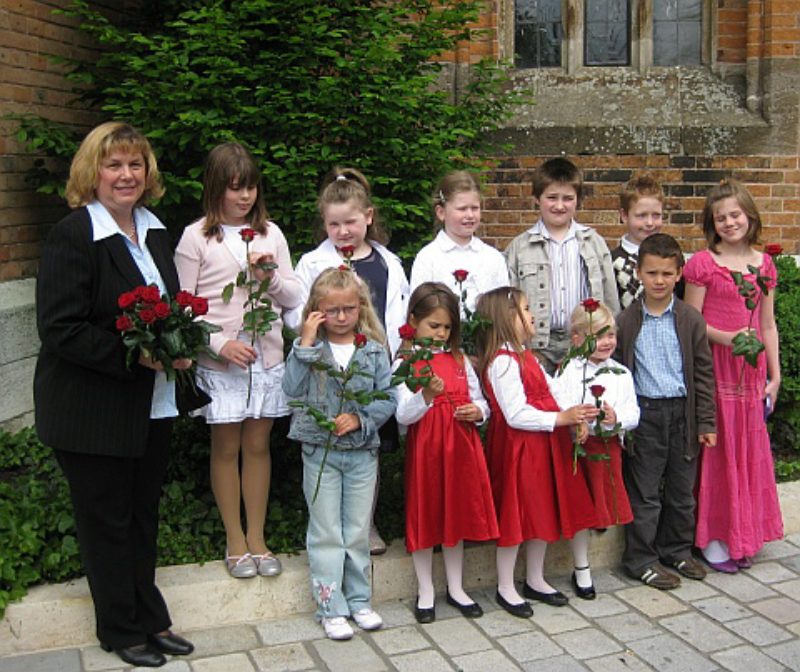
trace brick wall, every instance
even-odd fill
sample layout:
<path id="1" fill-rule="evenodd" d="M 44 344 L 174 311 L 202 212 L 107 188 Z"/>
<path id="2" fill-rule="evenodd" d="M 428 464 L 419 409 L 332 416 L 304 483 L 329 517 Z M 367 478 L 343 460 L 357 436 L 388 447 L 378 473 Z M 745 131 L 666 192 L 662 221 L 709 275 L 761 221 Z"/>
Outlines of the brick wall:
<path id="1" fill-rule="evenodd" d="M 720 63 L 737 64 L 745 63 L 747 52 L 748 6 L 747 0 L 720 0 L 718 8 L 717 22 L 716 59 Z"/>

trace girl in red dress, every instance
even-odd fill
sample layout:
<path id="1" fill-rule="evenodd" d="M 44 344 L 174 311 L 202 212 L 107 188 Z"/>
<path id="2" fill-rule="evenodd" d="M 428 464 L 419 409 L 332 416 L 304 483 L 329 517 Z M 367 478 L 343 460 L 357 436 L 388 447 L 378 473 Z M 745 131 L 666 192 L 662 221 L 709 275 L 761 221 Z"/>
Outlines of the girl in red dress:
<path id="1" fill-rule="evenodd" d="M 419 587 L 415 616 L 421 624 L 435 621 L 432 569 L 433 547 L 441 543 L 447 581 L 447 601 L 469 619 L 482 616 L 482 608 L 468 596 L 462 585 L 463 557 L 463 540 L 488 540 L 497 538 L 499 534 L 484 452 L 476 426 L 488 418 L 488 407 L 480 389 L 479 381 L 469 361 L 459 349 L 460 321 L 458 297 L 443 283 L 426 282 L 417 287 L 409 299 L 408 321 L 400 353 L 410 352 L 413 346 L 409 330 L 415 329 L 414 340 L 429 339 L 444 345 L 441 349 L 433 348 L 433 360 L 415 362 L 416 375 L 430 377 L 428 384 L 413 391 L 405 383 L 398 388 L 397 420 L 407 427 L 405 477 L 406 507 L 406 548 L 411 552 Z"/>
<path id="2" fill-rule="evenodd" d="M 529 617 L 534 613 L 530 604 L 519 595 L 514 584 L 514 569 L 519 547 L 525 541 L 527 579 L 523 587 L 523 596 L 554 606 L 567 605 L 568 598 L 546 582 L 543 573 L 547 544 L 563 537 L 570 539 L 576 566 L 587 565 L 589 529 L 597 526 L 597 519 L 583 470 L 573 470 L 571 426 L 576 426 L 577 439 L 586 440 L 589 423 L 598 415 L 593 404 L 579 404 L 562 411 L 551 394 L 549 378 L 533 354 L 524 346 L 535 333 L 534 321 L 525 294 L 516 288 L 504 287 L 485 293 L 478 299 L 477 314 L 491 322 L 491 327 L 480 331 L 478 339 L 479 363 L 491 412 L 487 438 L 487 459 L 500 532 L 497 551 L 498 588 L 495 601 L 514 616 Z"/>

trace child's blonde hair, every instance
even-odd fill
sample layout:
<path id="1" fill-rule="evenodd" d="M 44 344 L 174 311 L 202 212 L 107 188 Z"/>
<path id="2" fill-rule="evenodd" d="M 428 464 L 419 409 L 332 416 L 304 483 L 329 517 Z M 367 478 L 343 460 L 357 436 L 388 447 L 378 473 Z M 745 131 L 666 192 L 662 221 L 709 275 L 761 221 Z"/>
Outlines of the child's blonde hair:
<path id="1" fill-rule="evenodd" d="M 478 367 L 480 372 L 484 373 L 491 363 L 499 349 L 507 343 L 520 355 L 525 351 L 525 344 L 521 342 L 516 332 L 516 317 L 524 318 L 520 306 L 525 295 L 522 290 L 507 286 L 493 289 L 479 296 L 476 307 L 476 313 L 492 324 L 476 331 L 476 347 L 478 354 Z"/>
<path id="2" fill-rule="evenodd" d="M 621 210 L 627 213 L 641 198 L 649 197 L 658 200 L 663 206 L 664 202 L 664 194 L 661 185 L 648 173 L 644 173 L 633 176 L 624 186 L 619 195 L 619 205 Z"/>
<path id="3" fill-rule="evenodd" d="M 589 334 L 590 313 L 581 303 L 572 311 L 570 322 L 570 334 L 584 337 Z M 605 304 L 600 303 L 596 309 L 591 314 L 591 327 L 594 334 L 608 325 L 613 333 L 616 331 L 616 327 L 613 313 Z"/>
<path id="4" fill-rule="evenodd" d="M 377 210 L 371 198 L 371 191 L 369 183 L 364 175 L 357 169 L 350 167 L 343 167 L 335 166 L 324 178 L 321 186 L 317 204 L 320 220 L 320 226 L 317 232 L 317 240 L 324 240 L 326 236 L 324 224 L 324 213 L 327 205 L 345 203 L 354 200 L 361 211 L 372 210 L 372 224 L 368 226 L 365 238 L 369 240 L 373 240 L 383 245 L 388 244 L 389 237 L 378 216 Z"/>
<path id="5" fill-rule="evenodd" d="M 716 231 L 713 208 L 716 203 L 727 198 L 735 198 L 740 207 L 747 217 L 749 225 L 745 239 L 750 246 L 758 243 L 762 225 L 761 218 L 756 205 L 751 195 L 741 182 L 732 178 L 726 178 L 709 190 L 702 214 L 702 227 L 709 249 L 714 252 L 718 252 L 717 247 L 721 239 Z"/>
<path id="6" fill-rule="evenodd" d="M 460 348 L 460 310 L 458 298 L 454 292 L 444 284 L 439 282 L 424 282 L 414 289 L 409 299 L 408 308 L 408 322 L 413 317 L 417 322 L 429 316 L 438 308 L 444 308 L 451 320 L 451 329 L 447 345 L 454 356 L 460 361 L 462 354 Z"/>
<path id="7" fill-rule="evenodd" d="M 352 270 L 340 267 L 326 269 L 316 278 L 311 287 L 308 300 L 304 308 L 302 318 L 304 323 L 311 312 L 319 310 L 319 305 L 330 290 L 354 291 L 358 297 L 359 307 L 359 317 L 354 330 L 383 345 L 386 345 L 386 335 L 372 304 L 369 288 Z M 327 338 L 324 324 L 319 328 Z"/>
<path id="8" fill-rule="evenodd" d="M 471 192 L 477 193 L 480 199 L 481 193 L 481 186 L 476 176 L 469 172 L 464 170 L 456 170 L 448 173 L 441 179 L 435 188 L 431 198 L 434 206 L 434 211 L 438 207 L 444 207 L 454 196 L 460 193 Z M 443 226 L 437 215 L 435 218 L 435 226 L 438 228 Z"/>

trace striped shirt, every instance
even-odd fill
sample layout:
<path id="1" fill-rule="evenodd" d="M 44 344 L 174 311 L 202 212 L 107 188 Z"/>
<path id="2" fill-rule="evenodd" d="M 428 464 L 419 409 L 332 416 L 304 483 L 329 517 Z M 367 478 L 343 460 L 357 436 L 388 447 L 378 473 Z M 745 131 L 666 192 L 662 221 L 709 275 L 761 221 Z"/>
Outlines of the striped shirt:
<path id="1" fill-rule="evenodd" d="M 634 350 L 635 357 L 634 380 L 637 395 L 652 398 L 686 397 L 686 388 L 684 377 L 682 354 L 675 325 L 674 296 L 667 308 L 661 315 L 655 315 L 649 312 L 644 301 L 642 302 L 643 316 L 642 326 L 635 343 Z"/>

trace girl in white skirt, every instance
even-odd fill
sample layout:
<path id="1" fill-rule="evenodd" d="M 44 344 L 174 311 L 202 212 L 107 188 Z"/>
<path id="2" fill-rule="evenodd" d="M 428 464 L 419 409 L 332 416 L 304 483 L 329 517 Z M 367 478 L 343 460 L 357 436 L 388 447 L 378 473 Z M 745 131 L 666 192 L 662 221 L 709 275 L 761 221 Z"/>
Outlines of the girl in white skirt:
<path id="1" fill-rule="evenodd" d="M 265 545 L 264 531 L 271 472 L 269 440 L 274 418 L 290 413 L 281 386 L 284 368 L 280 316 L 269 331 L 254 338 L 243 326 L 247 288 L 237 287 L 229 301 L 223 301 L 223 290 L 245 269 L 258 281 L 271 277 L 267 293 L 275 313 L 298 306 L 301 300 L 301 286 L 293 271 L 287 241 L 276 224 L 268 220 L 261 189 L 261 172 L 249 152 L 237 143 L 225 143 L 211 150 L 205 167 L 203 201 L 205 216 L 184 229 L 175 257 L 182 288 L 209 299 L 208 321 L 223 328 L 211 336 L 210 346 L 219 359 L 199 358 L 196 384 L 210 395 L 212 402 L 198 412 L 211 426 L 211 485 L 226 532 L 226 565 L 233 577 L 273 576 L 281 573 L 281 564 Z M 278 269 L 264 272 L 257 265 L 274 261 Z M 240 507 L 243 498 L 246 518 L 246 531 L 242 526 Z M 242 455 L 241 479 L 239 471 L 239 451 Z"/>

